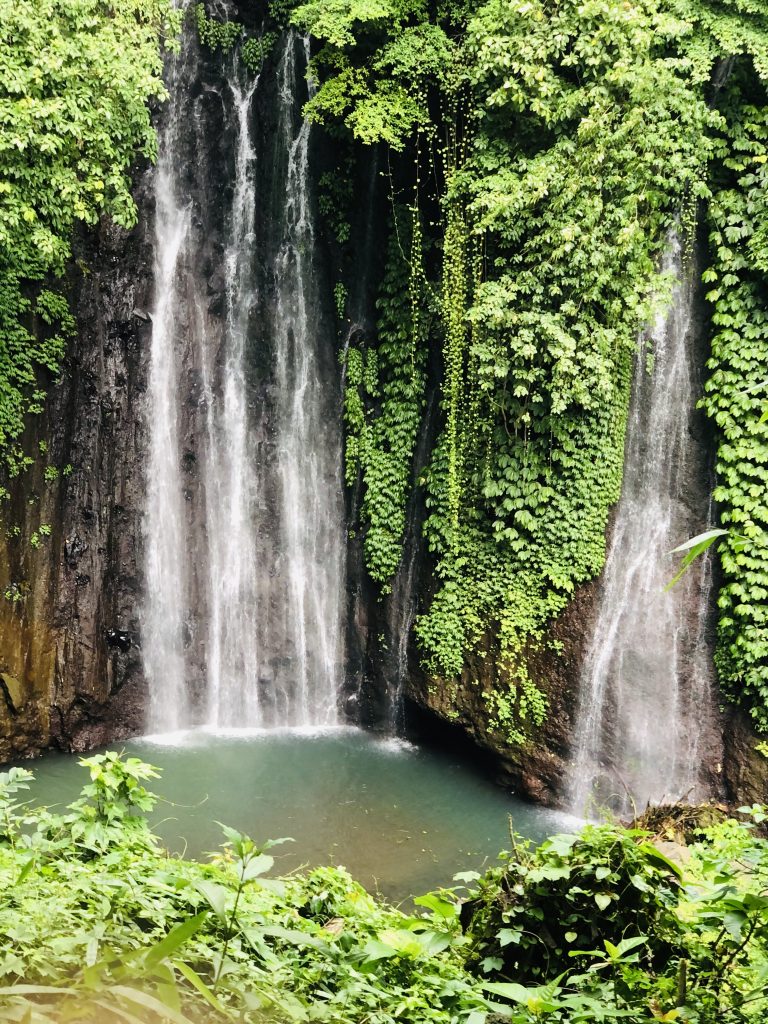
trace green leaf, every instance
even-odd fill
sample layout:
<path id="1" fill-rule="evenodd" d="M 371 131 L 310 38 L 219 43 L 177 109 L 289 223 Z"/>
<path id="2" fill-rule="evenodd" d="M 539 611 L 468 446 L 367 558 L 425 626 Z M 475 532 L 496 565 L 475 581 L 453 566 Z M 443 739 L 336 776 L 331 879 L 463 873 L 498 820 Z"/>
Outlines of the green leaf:
<path id="1" fill-rule="evenodd" d="M 250 881 L 258 877 L 270 869 L 274 866 L 274 858 L 266 854 L 259 854 L 261 855 L 251 856 L 247 861 L 243 863 L 241 877 L 244 882 Z"/>
<path id="2" fill-rule="evenodd" d="M 157 1015 L 163 1020 L 169 1021 L 173 1024 L 194 1024 L 187 1017 L 167 1005 L 162 1001 L 147 993 L 133 987 L 121 985 L 112 986 L 111 994 L 122 998 L 130 1003 L 151 1011 Z"/>
<path id="3" fill-rule="evenodd" d="M 205 1000 L 208 1004 L 218 1012 L 226 1015 L 226 1011 L 213 992 L 200 977 L 187 963 L 182 960 L 173 960 L 174 965 L 188 982 L 192 985 Z"/>
<path id="4" fill-rule="evenodd" d="M 454 919 L 458 913 L 458 905 L 453 901 L 433 892 L 419 897 L 415 897 L 413 902 L 418 906 L 426 907 L 438 916 L 447 919 Z"/>
<path id="5" fill-rule="evenodd" d="M 484 990 L 511 1000 L 512 1001 L 527 1006 L 529 999 L 531 999 L 536 990 L 527 988 L 517 983 L 508 983 L 496 982 L 494 983 L 484 983 L 482 986 Z"/>
<path id="6" fill-rule="evenodd" d="M 637 847 L 647 858 L 658 863 L 674 874 L 680 880 L 682 880 L 683 874 L 681 867 L 669 858 L 651 843 L 642 843 Z"/>
<path id="7" fill-rule="evenodd" d="M 665 591 L 669 591 L 682 577 L 687 569 L 695 559 L 704 553 L 719 538 L 727 535 L 728 531 L 720 528 L 715 528 L 698 535 L 671 550 L 669 554 L 681 553 L 685 555 L 678 571 L 671 581 L 664 587 Z"/>
<path id="8" fill-rule="evenodd" d="M 723 917 L 723 925 L 726 930 L 736 942 L 741 941 L 744 926 L 748 920 L 748 916 L 741 910 L 728 910 Z"/>
<path id="9" fill-rule="evenodd" d="M 205 899 L 213 911 L 222 922 L 226 923 L 227 919 L 226 908 L 226 903 L 229 896 L 228 890 L 222 886 L 204 879 L 198 879 L 193 882 L 194 887 Z"/>
<path id="10" fill-rule="evenodd" d="M 198 932 L 204 923 L 208 912 L 204 911 L 173 928 L 162 940 L 148 950 L 144 955 L 144 964 L 146 969 L 150 970 L 177 951 L 190 937 Z"/>

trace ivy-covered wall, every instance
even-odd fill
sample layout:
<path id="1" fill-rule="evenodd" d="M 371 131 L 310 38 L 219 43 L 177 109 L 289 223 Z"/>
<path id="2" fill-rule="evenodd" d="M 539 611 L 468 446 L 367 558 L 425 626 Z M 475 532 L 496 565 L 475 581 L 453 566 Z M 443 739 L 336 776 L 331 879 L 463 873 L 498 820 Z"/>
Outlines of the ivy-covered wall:
<path id="1" fill-rule="evenodd" d="M 768 728 L 768 585 L 764 411 L 768 398 L 766 161 L 768 15 L 755 0 L 564 0 L 556 5 L 535 0 L 318 0 L 295 5 L 291 20 L 317 40 L 312 72 L 317 88 L 306 113 L 332 133 L 345 157 L 378 145 L 390 213 L 376 329 L 346 347 L 347 482 L 363 488 L 359 520 L 369 574 L 385 596 L 400 567 L 407 507 L 416 492 L 428 509 L 422 532 L 434 571 L 433 584 L 423 582 L 415 634 L 422 664 L 431 676 L 457 680 L 477 657 L 491 657 L 499 669 L 496 688 L 486 697 L 487 715 L 506 739 L 518 742 L 547 716 L 547 699 L 528 672 L 537 648 L 551 643 L 551 624 L 604 565 L 607 521 L 620 492 L 631 361 L 639 331 L 665 299 L 658 259 L 672 224 L 688 238 L 709 233 L 705 280 L 718 283 L 707 295 L 713 326 L 711 374 L 705 403 L 720 437 L 715 498 L 728 535 L 723 545 L 718 660 L 723 692 Z M 414 480 L 413 459 L 429 378 L 440 382 L 440 429 L 426 470 Z"/>
<path id="2" fill-rule="evenodd" d="M 719 623 L 716 662 L 724 696 L 748 709 L 759 731 L 768 733 L 768 97 L 765 90 L 768 68 L 763 63 L 761 83 L 745 63 L 735 66 L 718 104 L 723 116 L 718 146 L 721 157 L 714 173 L 708 215 L 711 264 L 704 276 L 711 289 L 707 295 L 713 309 L 712 355 L 705 407 L 717 427 L 719 442 L 715 498 L 721 509 L 721 523 L 729 531 L 720 548 L 723 582 L 718 599 Z"/>

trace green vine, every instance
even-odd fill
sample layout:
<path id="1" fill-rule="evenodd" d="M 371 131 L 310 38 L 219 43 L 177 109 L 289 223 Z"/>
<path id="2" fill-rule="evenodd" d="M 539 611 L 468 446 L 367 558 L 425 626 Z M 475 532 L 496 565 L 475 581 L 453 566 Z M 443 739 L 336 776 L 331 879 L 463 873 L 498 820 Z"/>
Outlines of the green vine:
<path id="1" fill-rule="evenodd" d="M 198 36 L 202 45 L 215 52 L 229 53 L 243 34 L 243 25 L 236 21 L 223 21 L 217 17 L 208 17 L 204 3 L 198 3 L 194 9 L 194 13 Z"/>
<path id="2" fill-rule="evenodd" d="M 31 463 L 20 442 L 28 414 L 40 413 L 49 381 L 54 379 L 75 326 L 69 307 L 57 284 L 72 262 L 72 237 L 77 224 L 95 225 L 104 213 L 126 229 L 136 222 L 136 210 L 131 193 L 130 169 L 137 155 L 154 158 L 156 141 L 147 104 L 166 95 L 162 82 L 162 47 L 174 42 L 180 21 L 169 0 L 83 0 L 64 4 L 49 0 L 0 0 L 0 200 L 0 453 L 6 472 L 13 477 Z"/>
<path id="3" fill-rule="evenodd" d="M 279 37 L 278 29 L 264 30 L 259 35 L 245 36 L 245 26 L 240 21 L 224 20 L 216 16 L 209 16 L 204 3 L 197 3 L 194 8 L 194 16 L 197 33 L 201 45 L 213 53 L 229 54 L 237 48 L 239 57 L 246 69 L 252 74 L 258 74 L 274 49 Z M 281 6 L 270 6 L 270 16 L 275 20 L 283 19 L 287 15 Z"/>
<path id="4" fill-rule="evenodd" d="M 462 204 L 449 199 L 446 203 L 442 277 L 442 305 L 445 339 L 444 345 L 445 373 L 444 393 L 446 409 L 446 430 L 448 461 L 447 470 L 447 511 L 449 523 L 454 530 L 458 530 L 463 486 L 463 467 L 464 461 L 461 440 L 461 422 L 465 399 L 464 391 L 466 350 L 468 343 L 467 314 L 470 302 L 469 232 Z M 450 176 L 446 187 L 450 190 L 451 182 Z"/>
<path id="5" fill-rule="evenodd" d="M 278 33 L 274 31 L 268 31 L 256 37 L 249 37 L 242 43 L 240 54 L 243 64 L 253 75 L 258 73 L 274 49 L 278 39 Z"/>
<path id="6" fill-rule="evenodd" d="M 388 145 L 401 193 L 416 186 L 418 216 L 411 235 L 430 256 L 419 279 L 393 239 L 380 304 L 379 335 L 400 340 L 373 369 L 365 346 L 350 351 L 347 368 L 348 482 L 362 473 L 366 555 L 373 578 L 386 586 L 397 564 L 412 451 L 421 406 L 408 398 L 408 437 L 388 411 L 385 381 L 407 382 L 409 363 L 436 366 L 441 378 L 441 427 L 424 476 L 428 517 L 423 529 L 433 559 L 435 583 L 415 627 L 426 668 L 448 680 L 464 672 L 468 652 L 491 649 L 499 672 L 497 691 L 489 699 L 509 735 L 522 736 L 522 723 L 540 724 L 544 706 L 526 667 L 579 585 L 595 577 L 604 565 L 606 526 L 620 492 L 632 363 L 641 329 L 658 312 L 657 296 L 670 290 L 657 269 L 673 222 L 692 240 L 700 211 L 709 210 L 714 261 L 708 275 L 723 293 L 711 296 L 717 326 L 707 404 L 722 432 L 717 493 L 725 521 L 752 539 L 748 550 L 725 546 L 718 665 L 726 693 L 750 703 L 758 720 L 768 722 L 767 560 L 765 534 L 766 354 L 763 336 L 768 240 L 763 132 L 768 51 L 768 13 L 754 0 L 569 0 L 480 0 L 474 3 L 406 1 L 371 5 L 365 0 L 314 0 L 296 7 L 293 20 L 319 40 L 311 72 L 320 86 L 306 109 L 308 117 L 349 131 L 359 143 Z M 412 320 L 420 309 L 436 314 L 412 354 L 402 301 L 407 289 Z"/>
<path id="7" fill-rule="evenodd" d="M 392 231 L 386 270 L 378 298 L 378 338 L 364 347 L 349 347 L 346 362 L 345 417 L 347 427 L 346 478 L 351 485 L 361 472 L 365 488 L 360 516 L 365 528 L 364 548 L 368 569 L 372 577 L 386 590 L 400 562 L 406 523 L 405 508 L 411 484 L 414 452 L 423 408 L 425 347 L 419 343 L 428 326 L 428 317 L 423 309 L 412 302 L 410 308 L 402 302 L 402 295 L 410 291 L 413 297 L 414 276 L 419 277 L 420 239 L 418 229 L 413 232 L 410 267 L 404 256 L 399 242 L 407 232 L 409 221 L 404 210 L 397 210 L 398 229 Z"/>
<path id="8" fill-rule="evenodd" d="M 740 67 L 735 74 L 722 106 L 725 117 L 722 169 L 709 210 L 711 264 L 704 276 L 711 287 L 707 297 L 713 306 L 714 334 L 704 406 L 716 424 L 719 436 L 715 498 L 721 505 L 721 522 L 729 531 L 720 547 L 723 581 L 718 600 L 720 611 L 716 664 L 725 694 L 748 708 L 760 730 L 768 731 L 768 423 L 764 412 L 768 395 L 768 96 L 758 105 L 744 100 L 757 85 L 747 66 Z"/>

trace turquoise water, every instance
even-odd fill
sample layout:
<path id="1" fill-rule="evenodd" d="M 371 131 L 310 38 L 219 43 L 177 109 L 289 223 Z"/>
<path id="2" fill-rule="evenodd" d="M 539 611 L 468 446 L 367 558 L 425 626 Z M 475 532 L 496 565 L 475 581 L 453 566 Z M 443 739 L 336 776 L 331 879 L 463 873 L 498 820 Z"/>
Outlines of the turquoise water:
<path id="1" fill-rule="evenodd" d="M 162 768 L 162 776 L 149 787 L 163 798 L 151 817 L 156 830 L 172 852 L 201 859 L 223 842 L 218 820 L 259 840 L 289 836 L 296 841 L 276 848 L 276 872 L 283 873 L 304 865 L 342 864 L 367 887 L 397 900 L 450 882 L 455 871 L 484 869 L 508 843 L 508 816 L 519 832 L 534 839 L 573 828 L 573 820 L 560 813 L 521 802 L 452 755 L 414 747 L 401 741 L 383 740 L 357 729 L 344 728 L 315 733 L 305 731 L 224 733 L 198 732 L 133 740 L 123 745 L 126 752 Z M 28 764 L 38 778 L 31 792 L 36 803 L 64 805 L 74 798 L 88 777 L 73 755 L 51 754 Z"/>

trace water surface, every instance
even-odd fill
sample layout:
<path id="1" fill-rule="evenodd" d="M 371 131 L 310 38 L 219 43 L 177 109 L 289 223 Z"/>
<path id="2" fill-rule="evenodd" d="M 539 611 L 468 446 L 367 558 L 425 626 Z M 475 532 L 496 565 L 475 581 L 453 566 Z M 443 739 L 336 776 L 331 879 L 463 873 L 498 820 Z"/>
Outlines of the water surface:
<path id="1" fill-rule="evenodd" d="M 125 751 L 162 768 L 162 777 L 149 787 L 164 798 L 152 816 L 156 830 L 173 852 L 199 858 L 217 849 L 223 839 L 217 820 L 244 831 L 258 841 L 290 835 L 296 842 L 275 848 L 277 872 L 284 873 L 303 865 L 342 864 L 366 886 L 397 900 L 448 883 L 455 872 L 486 867 L 508 843 L 508 818 L 519 832 L 538 841 L 550 833 L 572 829 L 576 819 L 522 802 L 452 755 L 379 738 L 351 727 L 316 731 L 300 730 L 209 733 L 201 731 L 135 740 L 125 744 Z M 65 804 L 73 799 L 88 777 L 73 755 L 49 754 L 31 765 L 37 778 L 33 791 L 36 803 Z"/>

